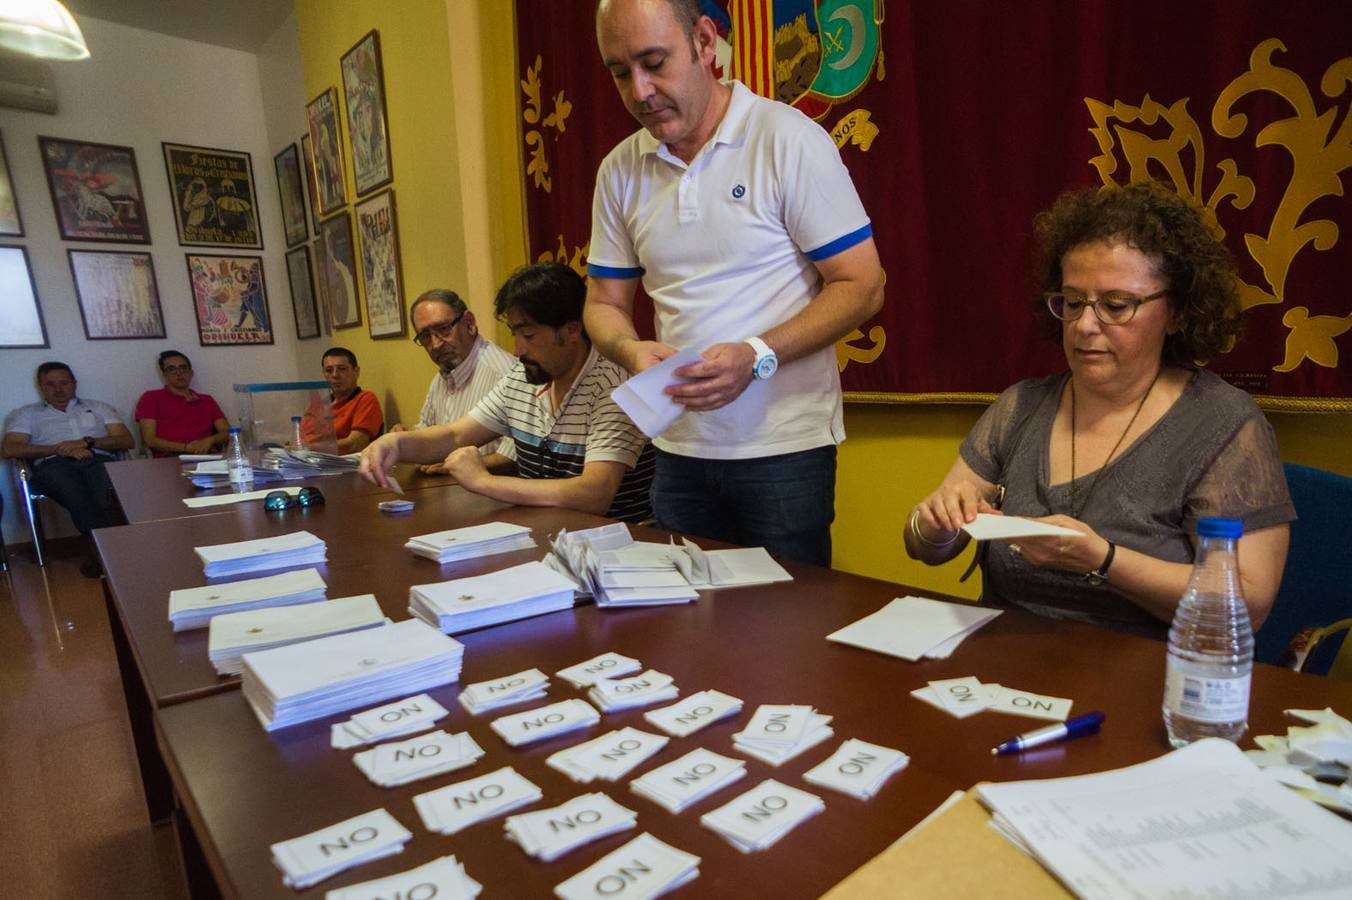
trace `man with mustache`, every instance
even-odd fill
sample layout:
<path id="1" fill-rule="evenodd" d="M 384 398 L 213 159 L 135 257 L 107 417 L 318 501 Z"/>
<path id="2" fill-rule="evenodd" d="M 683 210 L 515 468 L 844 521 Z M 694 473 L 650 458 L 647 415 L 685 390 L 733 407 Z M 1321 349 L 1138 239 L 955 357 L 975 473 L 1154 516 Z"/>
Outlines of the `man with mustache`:
<path id="1" fill-rule="evenodd" d="M 609 395 L 627 377 L 622 369 L 597 354 L 580 320 L 587 288 L 581 276 L 563 264 L 535 264 L 518 269 L 500 289 L 495 300 L 495 313 L 512 330 L 518 362 L 468 414 L 449 424 L 387 434 L 363 449 L 359 472 L 365 479 L 388 488 L 387 471 L 398 462 L 432 463 L 439 460 L 464 489 L 508 503 L 569 508 L 629 521 L 643 521 L 650 513 L 648 494 L 653 471 L 651 446 Z M 490 473 L 477 447 L 499 436 L 509 435 L 516 444 L 517 475 Z"/>
<path id="2" fill-rule="evenodd" d="M 513 357 L 479 334 L 474 314 L 453 290 L 433 289 L 424 292 L 413 303 L 410 312 L 415 334 L 413 339 L 439 368 L 430 385 L 415 429 L 450 424 L 469 412 L 514 365 Z M 490 471 L 508 473 L 514 470 L 516 455 L 511 437 L 500 437 L 481 446 L 485 465 Z M 440 462 L 418 467 L 426 474 L 444 473 L 444 467 Z M 408 430 L 401 423 L 389 428 L 391 433 Z"/>

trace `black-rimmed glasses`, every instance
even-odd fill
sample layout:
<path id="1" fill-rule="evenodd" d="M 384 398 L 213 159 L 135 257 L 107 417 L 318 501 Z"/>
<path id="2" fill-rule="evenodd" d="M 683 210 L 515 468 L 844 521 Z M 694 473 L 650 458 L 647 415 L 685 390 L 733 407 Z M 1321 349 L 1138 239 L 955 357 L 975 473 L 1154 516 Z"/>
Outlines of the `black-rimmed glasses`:
<path id="1" fill-rule="evenodd" d="M 449 339 L 453 331 L 465 314 L 466 309 L 449 322 L 431 325 L 415 334 L 412 339 L 418 345 L 425 348 L 430 345 L 434 336 L 438 339 L 445 341 Z"/>
<path id="2" fill-rule="evenodd" d="M 1100 295 L 1096 300 L 1090 301 L 1086 295 L 1073 292 L 1046 292 L 1044 297 L 1049 310 L 1059 320 L 1073 322 L 1080 318 L 1086 307 L 1092 307 L 1099 321 L 1107 325 L 1124 325 L 1132 319 L 1140 305 L 1165 296 L 1168 292 L 1163 290 L 1143 297 L 1120 291 L 1111 291 Z"/>

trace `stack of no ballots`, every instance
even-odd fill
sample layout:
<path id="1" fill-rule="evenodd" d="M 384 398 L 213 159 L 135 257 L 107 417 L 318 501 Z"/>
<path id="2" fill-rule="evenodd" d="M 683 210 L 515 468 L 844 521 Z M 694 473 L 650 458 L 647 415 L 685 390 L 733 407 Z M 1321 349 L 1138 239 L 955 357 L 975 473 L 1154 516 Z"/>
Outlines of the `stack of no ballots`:
<path id="1" fill-rule="evenodd" d="M 326 543 L 306 530 L 272 537 L 195 548 L 195 552 L 204 565 L 204 574 L 209 578 L 325 562 L 326 557 Z"/>
<path id="2" fill-rule="evenodd" d="M 310 568 L 259 578 L 171 591 L 169 598 L 169 619 L 175 632 L 206 627 L 212 618 L 221 614 L 308 603 L 326 600 L 326 585 L 316 568 Z"/>

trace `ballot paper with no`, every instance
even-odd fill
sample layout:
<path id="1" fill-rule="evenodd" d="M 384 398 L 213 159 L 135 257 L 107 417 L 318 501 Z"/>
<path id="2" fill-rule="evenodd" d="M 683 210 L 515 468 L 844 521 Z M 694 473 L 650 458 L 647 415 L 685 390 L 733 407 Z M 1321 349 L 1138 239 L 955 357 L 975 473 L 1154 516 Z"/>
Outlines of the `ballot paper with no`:
<path id="1" fill-rule="evenodd" d="M 1000 614 L 1000 611 L 973 605 L 957 604 L 909 596 L 895 599 L 880 610 L 828 635 L 826 639 L 915 661 L 934 653 L 936 649 L 973 632 Z"/>

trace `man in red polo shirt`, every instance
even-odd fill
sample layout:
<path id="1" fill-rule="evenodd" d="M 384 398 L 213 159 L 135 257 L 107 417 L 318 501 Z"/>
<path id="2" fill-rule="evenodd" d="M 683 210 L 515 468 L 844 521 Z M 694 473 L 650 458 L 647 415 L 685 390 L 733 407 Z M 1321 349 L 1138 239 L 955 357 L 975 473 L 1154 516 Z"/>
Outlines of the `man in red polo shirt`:
<path id="1" fill-rule="evenodd" d="M 158 363 L 165 385 L 162 389 L 146 391 L 138 400 L 135 411 L 143 443 L 157 458 L 188 453 L 208 453 L 227 442 L 229 424 L 216 401 L 210 395 L 197 393 L 191 387 L 193 372 L 191 363 L 183 353 L 175 350 L 168 350 L 159 354 Z"/>
<path id="2" fill-rule="evenodd" d="M 360 370 L 354 352 L 342 347 L 332 347 L 322 356 L 323 374 L 331 389 L 331 404 L 334 418 L 333 422 L 340 454 L 359 452 L 383 431 L 383 417 L 378 399 L 374 393 L 360 388 L 358 382 Z M 307 446 L 311 438 L 307 435 Z"/>

